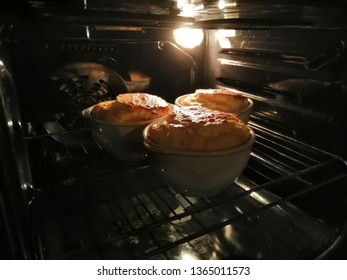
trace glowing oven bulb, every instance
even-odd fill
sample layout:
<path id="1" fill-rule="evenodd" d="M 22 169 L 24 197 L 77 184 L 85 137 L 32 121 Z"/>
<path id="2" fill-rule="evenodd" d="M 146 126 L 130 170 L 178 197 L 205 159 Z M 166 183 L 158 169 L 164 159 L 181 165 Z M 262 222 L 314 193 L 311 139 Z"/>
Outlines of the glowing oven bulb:
<path id="1" fill-rule="evenodd" d="M 176 43 L 185 48 L 193 48 L 200 45 L 202 43 L 204 36 L 202 29 L 186 28 L 181 28 L 173 30 L 173 33 Z"/>

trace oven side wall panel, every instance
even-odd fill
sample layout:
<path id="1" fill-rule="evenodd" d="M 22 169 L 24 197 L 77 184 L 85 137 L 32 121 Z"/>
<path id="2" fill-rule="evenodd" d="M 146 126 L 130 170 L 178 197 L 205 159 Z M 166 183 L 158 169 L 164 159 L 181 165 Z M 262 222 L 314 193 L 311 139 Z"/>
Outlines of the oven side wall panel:
<path id="1" fill-rule="evenodd" d="M 347 77 L 347 59 L 345 45 L 347 41 L 346 32 L 342 30 L 317 30 L 285 28 L 270 28 L 266 29 L 253 29 L 232 30 L 224 35 L 215 30 L 209 30 L 208 53 L 206 57 L 205 77 L 206 85 L 210 87 L 230 87 L 245 91 L 255 102 L 252 119 L 273 129 L 296 139 L 321 148 L 346 158 L 347 154 L 346 140 Z"/>

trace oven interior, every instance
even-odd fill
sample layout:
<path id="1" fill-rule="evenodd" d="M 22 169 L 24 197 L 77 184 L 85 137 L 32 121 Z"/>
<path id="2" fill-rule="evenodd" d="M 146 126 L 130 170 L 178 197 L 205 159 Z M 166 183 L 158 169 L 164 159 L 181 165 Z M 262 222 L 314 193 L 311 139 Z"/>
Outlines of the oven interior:
<path id="1" fill-rule="evenodd" d="M 346 257 L 347 171 L 347 130 L 346 25 L 340 10 L 330 7 L 260 6 L 257 14 L 242 4 L 238 10 L 227 1 L 223 19 L 219 19 L 220 9 L 214 1 L 191 1 L 196 7 L 204 2 L 204 10 L 196 11 L 195 18 L 176 14 L 159 14 L 176 1 L 158 1 L 152 6 L 136 6 L 140 1 L 130 1 L 128 5 L 110 8 L 110 1 L 88 1 L 88 8 L 76 1 L 77 9 L 67 10 L 52 1 L 34 1 L 25 16 L 11 8 L 11 17 L 1 23 L 1 55 L 3 71 L 1 76 L 2 168 L 5 176 L 0 203 L 3 214 L 1 220 L 3 236 L 9 245 L 2 245 L 7 258 L 54 259 L 305 259 Z M 162 97 L 172 103 L 180 95 L 192 92 L 198 88 L 236 88 L 255 101 L 249 125 L 256 132 L 256 140 L 247 166 L 240 177 L 220 194 L 206 198 L 187 197 L 176 192 L 153 172 L 149 161 L 125 162 L 117 159 L 104 150 L 94 141 L 88 123 L 80 115 L 81 110 L 100 101 L 109 100 L 126 91 L 130 71 L 138 71 L 150 77 L 150 84 L 144 90 Z M 173 29 L 192 26 L 204 29 L 204 38 L 202 44 L 190 50 L 179 46 L 173 36 Z M 134 7 L 140 7 L 153 13 L 144 14 L 134 13 Z M 328 19 L 322 16 L 328 7 L 330 12 Z M 11 215 L 18 218 L 18 223 L 11 222 Z M 7 197 L 23 203 L 5 201 Z"/>

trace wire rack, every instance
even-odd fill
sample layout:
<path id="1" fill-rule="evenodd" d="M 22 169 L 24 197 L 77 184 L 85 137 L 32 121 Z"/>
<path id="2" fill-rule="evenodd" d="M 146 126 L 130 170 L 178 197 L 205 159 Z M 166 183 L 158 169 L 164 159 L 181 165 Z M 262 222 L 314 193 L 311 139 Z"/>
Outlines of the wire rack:
<path id="1" fill-rule="evenodd" d="M 52 186 L 37 197 L 33 209 L 33 216 L 38 226 L 40 254 L 42 258 L 53 259 L 233 259 L 311 259 L 317 257 L 328 248 L 338 235 L 339 227 L 346 218 L 345 204 L 347 197 L 344 188 L 347 181 L 347 170 L 345 162 L 338 157 L 299 142 L 267 129 L 252 122 L 250 124 L 256 134 L 256 141 L 248 164 L 242 175 L 221 193 L 211 197 L 202 199 L 184 196 L 175 192 L 170 186 L 158 178 L 146 161 L 126 164 L 118 161 L 96 146 L 92 149 L 87 145 L 72 148 L 58 143 L 60 157 L 54 156 L 51 150 L 50 160 L 54 172 L 50 172 Z M 57 158 L 64 158 L 63 153 L 71 164 L 59 164 Z M 48 142 L 54 140 L 43 137 Z"/>

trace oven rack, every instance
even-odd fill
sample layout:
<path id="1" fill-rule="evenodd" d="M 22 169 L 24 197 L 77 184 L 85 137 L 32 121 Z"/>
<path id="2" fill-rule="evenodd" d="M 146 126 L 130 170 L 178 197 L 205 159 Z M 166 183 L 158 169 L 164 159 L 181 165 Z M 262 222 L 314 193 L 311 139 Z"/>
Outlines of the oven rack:
<path id="1" fill-rule="evenodd" d="M 51 173 L 50 187 L 36 197 L 32 206 L 32 216 L 37 226 L 40 238 L 37 243 L 40 258 L 55 259 L 218 259 L 232 258 L 253 259 L 310 259 L 319 257 L 338 237 L 340 229 L 347 217 L 347 210 L 342 196 L 346 197 L 347 168 L 345 162 L 340 158 L 250 122 L 250 125 L 256 133 L 256 141 L 248 164 L 242 175 L 229 187 L 219 194 L 210 198 L 199 199 L 178 194 L 167 184 L 158 178 L 147 161 L 127 164 L 118 161 L 96 146 L 90 149 L 65 146 L 60 143 L 48 144 L 55 141 L 46 137 L 32 137 L 27 141 L 45 140 L 50 150 Z M 54 151 L 57 147 L 66 152 L 66 159 L 80 163 L 77 167 L 57 162 Z M 336 202 L 336 197 L 341 197 L 340 202 Z"/>

